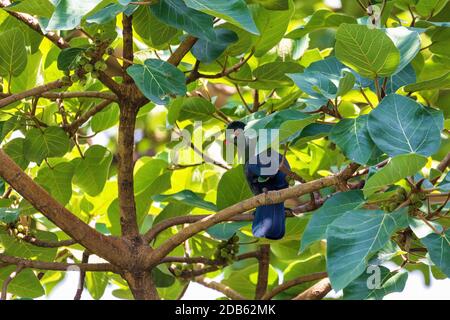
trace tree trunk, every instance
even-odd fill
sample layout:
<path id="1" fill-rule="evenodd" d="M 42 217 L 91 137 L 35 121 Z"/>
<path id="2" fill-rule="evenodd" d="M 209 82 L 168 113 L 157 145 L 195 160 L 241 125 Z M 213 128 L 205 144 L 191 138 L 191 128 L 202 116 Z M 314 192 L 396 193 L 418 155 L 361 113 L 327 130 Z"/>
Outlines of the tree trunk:
<path id="1" fill-rule="evenodd" d="M 136 300 L 158 300 L 160 299 L 155 285 L 152 278 L 150 270 L 149 272 L 129 273 L 125 274 L 124 278 L 125 278 L 133 295 Z"/>
<path id="2" fill-rule="evenodd" d="M 139 232 L 136 214 L 136 207 L 134 195 L 134 179 L 133 175 L 134 165 L 134 136 L 136 116 L 138 108 L 127 100 L 120 100 L 120 117 L 118 139 L 118 187 L 120 214 L 120 219 L 122 234 L 125 238 L 135 241 L 139 239 Z"/>

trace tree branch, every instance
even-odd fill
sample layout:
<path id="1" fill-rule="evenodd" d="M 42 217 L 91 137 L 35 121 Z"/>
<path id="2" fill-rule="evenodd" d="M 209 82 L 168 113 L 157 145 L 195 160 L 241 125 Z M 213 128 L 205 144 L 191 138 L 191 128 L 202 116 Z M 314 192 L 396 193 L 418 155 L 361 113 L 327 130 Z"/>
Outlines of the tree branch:
<path id="1" fill-rule="evenodd" d="M 86 112 L 74 121 L 68 126 L 65 129 L 69 134 L 73 136 L 82 125 L 88 121 L 91 117 L 105 109 L 106 107 L 110 105 L 112 101 L 110 100 L 104 100 Z"/>
<path id="2" fill-rule="evenodd" d="M 114 101 L 118 101 L 118 97 L 113 93 L 109 92 L 87 91 L 82 91 L 78 92 L 74 91 L 70 92 L 46 92 L 41 94 L 40 96 L 47 99 L 59 99 L 82 98 L 96 98 Z"/>
<path id="3" fill-rule="evenodd" d="M 85 270 L 81 270 L 80 273 L 79 282 L 77 290 L 75 295 L 74 300 L 80 300 L 81 298 L 84 287 L 85 279 L 86 275 L 86 271 Z M 80 261 L 84 264 L 87 264 L 89 259 L 90 254 L 89 253 L 88 251 L 84 251 L 82 257 L 82 261 Z"/>
<path id="4" fill-rule="evenodd" d="M 175 66 L 178 66 L 181 61 L 184 57 L 191 49 L 197 41 L 198 39 L 192 36 L 187 36 L 185 39 L 178 47 L 168 59 L 167 62 Z"/>
<path id="5" fill-rule="evenodd" d="M 122 65 L 124 83 L 127 84 L 133 83 L 133 79 L 127 74 L 126 70 L 132 63 L 134 59 L 133 46 L 133 36 L 132 19 L 132 15 L 129 16 L 124 13 L 122 15 L 123 32 L 122 30 L 123 40 L 123 67 Z"/>
<path id="6" fill-rule="evenodd" d="M 246 298 L 231 288 L 221 283 L 216 282 L 201 276 L 194 278 L 194 281 L 208 288 L 218 291 L 222 293 L 226 296 L 234 300 L 246 300 Z"/>
<path id="7" fill-rule="evenodd" d="M 67 234 L 90 251 L 111 262 L 122 266 L 127 265 L 130 258 L 130 254 L 127 246 L 123 242 L 116 238 L 106 236 L 92 228 L 78 218 L 53 198 L 52 198 L 48 192 L 36 183 L 0 148 L 0 176 L 13 188 L 40 212 Z"/>
<path id="8" fill-rule="evenodd" d="M 23 266 L 21 265 L 17 265 L 15 271 L 14 271 L 5 279 L 3 283 L 1 295 L 0 300 L 7 300 L 7 297 L 8 287 L 12 280 L 23 270 Z"/>
<path id="9" fill-rule="evenodd" d="M 148 256 L 144 257 L 146 266 L 151 267 L 155 265 L 176 247 L 194 235 L 212 226 L 239 214 L 250 210 L 262 205 L 279 203 L 291 198 L 317 191 L 323 188 L 340 184 L 350 178 L 360 165 L 352 163 L 339 174 L 322 178 L 314 181 L 288 188 L 276 191 L 270 191 L 266 194 L 261 194 L 224 209 L 218 212 L 188 226 L 170 238 Z"/>
<path id="10" fill-rule="evenodd" d="M 76 241 L 72 239 L 55 242 L 51 242 L 40 240 L 32 236 L 28 235 L 21 239 L 22 240 L 33 245 L 38 247 L 49 248 L 56 248 L 73 245 L 77 243 Z"/>
<path id="11" fill-rule="evenodd" d="M 0 261 L 1 261 L 8 265 L 20 265 L 24 268 L 27 268 L 41 270 L 64 271 L 70 271 L 81 270 L 93 272 L 111 272 L 120 273 L 120 269 L 108 263 L 77 263 L 45 262 L 43 261 L 31 260 L 9 256 L 4 254 L 0 253 Z"/>
<path id="12" fill-rule="evenodd" d="M 269 300 L 271 299 L 280 293 L 292 287 L 308 282 L 319 280 L 327 277 L 327 273 L 325 272 L 318 272 L 320 273 L 315 273 L 298 277 L 289 281 L 287 281 L 273 289 L 273 290 L 265 294 L 262 298 L 262 300 Z"/>
<path id="13" fill-rule="evenodd" d="M 255 299 L 259 300 L 263 297 L 267 290 L 269 270 L 270 262 L 269 264 L 270 252 L 270 244 L 264 244 L 260 246 L 258 254 L 258 277 L 256 289 L 255 294 Z"/>
<path id="14" fill-rule="evenodd" d="M 324 298 L 332 289 L 330 282 L 328 278 L 325 278 L 320 281 L 311 287 L 292 299 L 293 300 L 320 300 Z"/>

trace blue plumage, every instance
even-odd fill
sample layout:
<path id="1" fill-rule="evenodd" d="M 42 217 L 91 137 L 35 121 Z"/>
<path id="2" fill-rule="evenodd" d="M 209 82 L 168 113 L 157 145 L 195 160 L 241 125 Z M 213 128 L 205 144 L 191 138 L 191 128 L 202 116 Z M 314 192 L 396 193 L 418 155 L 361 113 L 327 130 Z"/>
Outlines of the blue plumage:
<path id="1" fill-rule="evenodd" d="M 251 148 L 247 138 L 245 137 L 246 146 L 245 150 L 238 150 L 245 159 L 245 176 L 252 191 L 255 195 L 271 191 L 287 188 L 286 174 L 280 171 L 279 169 L 284 157 L 277 152 L 270 150 L 270 149 L 255 156 L 254 152 Z M 275 240 L 280 239 L 285 235 L 285 210 L 284 203 L 273 204 L 261 206 L 256 208 L 255 215 L 252 226 L 253 236 Z M 245 123 L 238 121 L 234 121 L 228 125 L 227 129 L 233 132 L 230 138 L 236 145 L 237 138 L 243 131 L 245 127 Z M 289 163 L 284 159 L 284 166 L 290 169 Z"/>

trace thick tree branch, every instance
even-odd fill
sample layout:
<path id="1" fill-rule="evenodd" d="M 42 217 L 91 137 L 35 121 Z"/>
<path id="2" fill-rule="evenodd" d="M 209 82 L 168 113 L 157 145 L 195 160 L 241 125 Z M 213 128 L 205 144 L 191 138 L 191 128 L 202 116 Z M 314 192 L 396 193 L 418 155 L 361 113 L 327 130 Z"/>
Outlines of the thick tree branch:
<path id="1" fill-rule="evenodd" d="M 320 281 L 291 300 L 320 300 L 324 298 L 332 289 L 330 282 L 328 278 L 325 278 Z"/>
<path id="2" fill-rule="evenodd" d="M 120 273 L 119 269 L 111 264 L 107 263 L 70 263 L 52 262 L 48 262 L 33 260 L 24 259 L 10 256 L 0 253 L 0 261 L 8 265 L 20 265 L 24 268 L 27 268 L 41 270 L 66 271 L 70 271 L 81 270 L 93 272 L 111 272 Z"/>
<path id="3" fill-rule="evenodd" d="M 93 229 L 85 223 L 80 220 L 52 197 L 48 192 L 32 180 L 4 151 L 0 149 L 0 176 L 13 188 L 40 212 L 67 234 L 90 251 L 111 262 L 123 266 L 127 265 L 130 259 L 128 247 L 120 240 L 112 237 L 108 237 Z"/>
<path id="4" fill-rule="evenodd" d="M 118 101 L 118 97 L 113 93 L 109 92 L 87 91 L 74 91 L 70 92 L 46 92 L 41 94 L 40 96 L 47 99 L 59 99 L 82 98 L 96 98 L 114 101 Z"/>
<path id="5" fill-rule="evenodd" d="M 234 300 L 246 300 L 246 298 L 231 288 L 221 283 L 216 282 L 201 276 L 194 278 L 194 281 L 208 288 L 218 291 L 222 293 L 226 296 Z"/>
<path id="6" fill-rule="evenodd" d="M 181 61 L 184 57 L 191 49 L 197 41 L 198 39 L 194 37 L 188 35 L 185 39 L 178 47 L 168 59 L 167 62 L 175 66 L 178 66 Z"/>
<path id="7" fill-rule="evenodd" d="M 255 299 L 259 300 L 263 297 L 267 290 L 269 271 L 270 261 L 269 263 L 270 253 L 270 244 L 264 244 L 260 246 L 258 254 L 258 277 L 256 289 L 255 294 Z"/>
<path id="8" fill-rule="evenodd" d="M 122 15 L 123 32 L 122 30 L 123 38 L 123 64 L 122 69 L 123 73 L 124 83 L 127 84 L 133 83 L 132 78 L 127 74 L 126 70 L 132 63 L 134 59 L 133 46 L 133 36 L 132 19 L 132 15 L 127 16 L 124 12 Z"/>
<path id="9" fill-rule="evenodd" d="M 133 174 L 134 164 L 134 134 L 136 117 L 138 108 L 128 101 L 121 101 L 120 106 L 120 117 L 118 137 L 118 187 L 120 214 L 120 219 L 122 235 L 130 239 L 139 239 L 139 231 L 136 213 L 136 205 L 134 195 L 134 178 Z"/>
<path id="10" fill-rule="evenodd" d="M 61 80 L 57 80 L 52 82 L 39 86 L 33 88 L 22 92 L 10 95 L 0 100 L 0 108 L 4 107 L 17 101 L 19 101 L 26 98 L 34 96 L 38 96 L 45 92 L 63 87 L 68 84 L 65 83 Z"/>
<path id="11" fill-rule="evenodd" d="M 297 278 L 287 281 L 273 289 L 273 290 L 265 294 L 262 298 L 262 300 L 269 300 L 271 299 L 280 293 L 288 289 L 301 284 L 308 282 L 319 280 L 327 277 L 327 273 L 325 272 L 318 272 L 320 273 L 315 273 L 307 275 L 301 276 Z"/>
<path id="12" fill-rule="evenodd" d="M 317 191 L 323 188 L 340 184 L 351 178 L 353 174 L 357 169 L 359 165 L 352 163 L 339 174 L 323 178 L 303 184 L 288 188 L 276 191 L 271 191 L 266 194 L 261 194 L 224 209 L 218 212 L 188 226 L 170 238 L 158 248 L 149 255 L 143 258 L 147 266 L 151 267 L 155 265 L 176 247 L 194 235 L 212 226 L 239 214 L 250 210 L 262 205 L 278 203 L 282 202 L 290 198 L 298 197 L 302 195 Z"/>

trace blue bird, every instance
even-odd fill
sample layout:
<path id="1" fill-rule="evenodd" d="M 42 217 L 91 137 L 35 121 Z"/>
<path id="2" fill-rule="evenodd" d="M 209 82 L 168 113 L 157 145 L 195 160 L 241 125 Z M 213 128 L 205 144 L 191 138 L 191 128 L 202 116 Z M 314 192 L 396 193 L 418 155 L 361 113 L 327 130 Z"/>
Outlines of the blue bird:
<path id="1" fill-rule="evenodd" d="M 270 149 L 264 154 L 263 153 L 256 155 L 252 151 L 247 136 L 245 139 L 244 169 L 246 178 L 252 192 L 256 195 L 267 192 L 287 188 L 289 185 L 286 179 L 286 174 L 279 170 L 279 166 L 283 160 L 283 156 L 277 152 Z M 255 237 L 265 238 L 273 240 L 277 240 L 283 238 L 285 231 L 285 220 L 286 220 L 284 203 L 265 205 L 257 207 L 254 216 L 252 227 L 252 232 Z M 242 133 L 246 125 L 242 122 L 234 121 L 227 126 L 227 132 L 232 132 L 231 140 L 228 136 L 226 142 L 232 141 L 236 146 L 238 137 Z M 289 164 L 285 158 L 283 163 L 286 168 L 290 169 Z M 238 148 L 238 155 L 240 151 Z"/>

